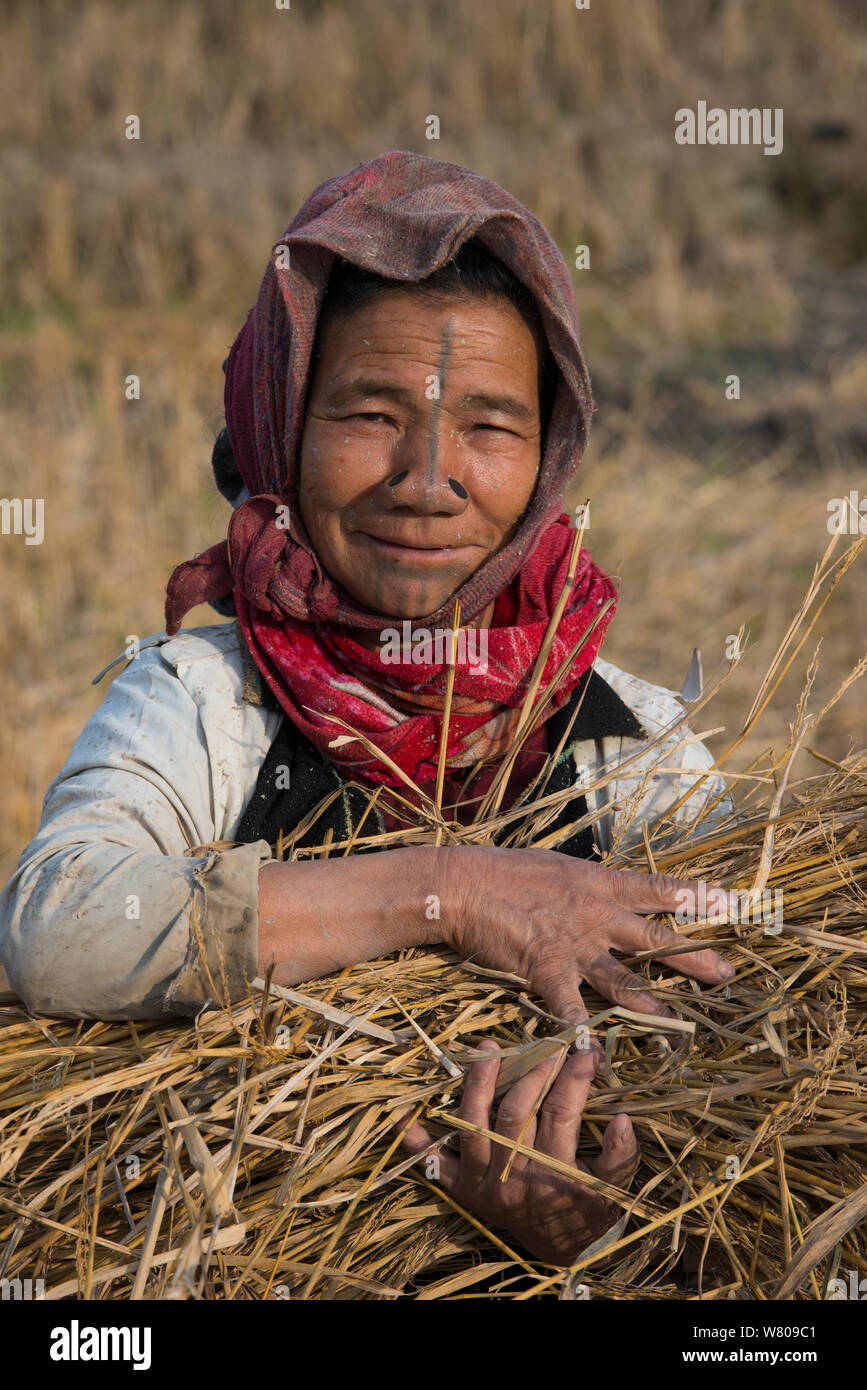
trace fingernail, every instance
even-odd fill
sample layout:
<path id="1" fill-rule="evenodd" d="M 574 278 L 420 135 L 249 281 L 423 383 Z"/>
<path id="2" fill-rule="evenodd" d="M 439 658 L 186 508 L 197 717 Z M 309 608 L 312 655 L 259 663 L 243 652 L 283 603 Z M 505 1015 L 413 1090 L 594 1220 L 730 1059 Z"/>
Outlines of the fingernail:
<path id="1" fill-rule="evenodd" d="M 725 980 L 730 980 L 736 973 L 736 967 L 726 960 L 721 960 L 719 965 L 718 972 L 721 978 Z"/>
<path id="2" fill-rule="evenodd" d="M 621 1114 L 614 1117 L 615 1130 L 613 1143 L 618 1146 L 626 1145 L 629 1128 L 626 1122 L 627 1118 L 625 1114 Z"/>

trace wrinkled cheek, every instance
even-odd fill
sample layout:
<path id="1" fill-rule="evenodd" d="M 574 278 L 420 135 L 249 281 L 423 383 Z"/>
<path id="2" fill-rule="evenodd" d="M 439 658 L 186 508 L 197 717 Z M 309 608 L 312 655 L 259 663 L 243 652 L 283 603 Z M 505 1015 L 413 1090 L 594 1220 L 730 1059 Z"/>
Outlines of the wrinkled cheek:
<path id="1" fill-rule="evenodd" d="M 534 495 L 538 474 L 538 461 L 516 464 L 515 460 L 502 457 L 488 456 L 474 461 L 470 482 L 465 475 L 463 480 L 501 538 L 511 535 L 525 513 Z"/>
<path id="2" fill-rule="evenodd" d="M 315 455 L 305 457 L 301 476 L 300 499 L 302 514 L 309 533 L 320 533 L 333 524 L 333 520 L 346 506 L 350 498 L 349 474 L 343 456 L 332 452 L 327 458 L 321 448 Z"/>
<path id="3" fill-rule="evenodd" d="M 326 462 L 320 458 L 304 468 L 302 475 L 302 491 L 310 503 L 320 508 L 330 509 L 340 505 L 341 480 L 346 476 L 343 458 L 339 456 L 335 459 L 333 456 Z"/>

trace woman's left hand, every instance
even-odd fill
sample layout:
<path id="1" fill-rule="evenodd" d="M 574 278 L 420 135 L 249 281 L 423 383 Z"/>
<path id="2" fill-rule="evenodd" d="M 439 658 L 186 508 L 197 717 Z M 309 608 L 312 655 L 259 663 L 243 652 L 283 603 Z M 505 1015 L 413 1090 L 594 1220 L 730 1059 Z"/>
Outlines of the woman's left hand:
<path id="1" fill-rule="evenodd" d="M 462 1129 L 460 1136 L 460 1157 L 444 1149 L 436 1151 L 441 1185 L 461 1204 L 491 1226 L 509 1231 L 535 1258 L 566 1267 L 623 1212 L 621 1208 L 581 1184 L 520 1153 L 515 1154 L 507 1180 L 500 1179 L 513 1150 L 480 1134 Z M 473 1062 L 464 1085 L 459 1113 L 463 1119 L 508 1138 L 549 1156 L 621 1188 L 627 1187 L 639 1164 L 639 1148 L 627 1114 L 613 1116 L 604 1132 L 602 1152 L 587 1162 L 575 1160 L 582 1114 L 599 1060 L 590 1049 L 569 1053 L 535 1117 L 528 1119 L 557 1062 L 549 1057 L 515 1083 L 501 1098 L 495 1124 L 490 1117 L 500 1064 L 498 1044 L 486 1039 L 479 1048 L 492 1053 L 491 1059 Z M 410 1127 L 401 1142 L 413 1153 L 429 1150 L 434 1141 L 418 1121 Z"/>

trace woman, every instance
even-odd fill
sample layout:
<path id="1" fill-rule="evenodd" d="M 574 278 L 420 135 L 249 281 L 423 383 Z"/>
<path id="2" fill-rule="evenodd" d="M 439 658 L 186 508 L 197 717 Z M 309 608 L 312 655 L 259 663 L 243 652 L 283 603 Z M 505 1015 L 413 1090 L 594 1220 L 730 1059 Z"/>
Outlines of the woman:
<path id="1" fill-rule="evenodd" d="M 608 869 L 597 857 L 618 833 L 618 783 L 611 807 L 578 789 L 579 771 L 629 755 L 633 780 L 653 763 L 705 773 L 713 760 L 682 728 L 642 761 L 642 743 L 681 715 L 676 699 L 596 658 L 616 600 L 612 582 L 582 550 L 538 694 L 582 638 L 585 642 L 539 727 L 499 783 L 493 781 L 514 740 L 529 679 L 568 573 L 574 533 L 559 512 L 586 442 L 592 406 L 568 268 L 538 220 L 494 183 L 460 167 L 397 151 L 317 188 L 274 249 L 259 296 L 226 362 L 226 429 L 215 450 L 215 477 L 235 506 L 226 541 L 176 569 L 168 586 L 166 633 L 144 643 L 89 722 L 47 794 L 40 828 L 0 901 L 2 955 L 12 983 L 33 1011 L 107 1018 L 194 1014 L 209 1001 L 238 998 L 272 962 L 276 983 L 292 984 L 405 947 L 443 941 L 467 958 L 526 977 L 558 1019 L 586 1018 L 578 987 L 584 979 L 609 999 L 664 1018 L 666 1009 L 614 956 L 688 942 L 647 915 L 674 911 L 686 884 Z M 529 786 L 550 751 L 564 746 L 546 790 L 576 790 L 551 827 L 569 831 L 555 851 L 428 845 L 294 862 L 275 859 L 271 845 L 295 831 L 330 794 L 327 807 L 296 844 L 347 841 L 368 814 L 368 830 L 400 825 L 400 801 L 434 793 L 447 671 L 434 638 L 452 626 L 454 604 L 485 645 L 487 662 L 456 662 L 442 806 L 447 819 L 466 821 L 499 796 L 502 810 Z M 609 1213 L 599 1197 L 522 1159 L 500 1184 L 501 1156 L 472 1134 L 459 1159 L 444 1155 L 443 1182 L 542 1257 L 566 1261 Z M 581 1114 L 595 1067 L 594 1051 L 567 1060 L 530 1128 L 527 1120 L 549 1072 L 544 1064 L 508 1090 L 497 1115 L 499 1131 L 574 1163 Z M 627 1183 L 638 1160 L 628 1117 L 611 1121 L 593 1171 L 608 1182 Z M 463 1093 L 463 1114 L 487 1127 L 499 1064 L 476 1062 Z M 679 799 L 681 783 L 667 774 L 645 786 L 631 833 Z M 677 969 L 711 985 L 732 971 L 712 950 L 685 951 Z M 177 634 L 184 613 L 204 600 L 238 620 Z M 718 779 L 682 778 L 688 806 L 724 790 Z M 422 649 L 394 656 L 389 635 L 407 620 Z M 419 1151 L 429 1138 L 415 1125 L 405 1142 Z M 383 787 L 372 813 L 362 788 Z M 596 830 L 573 826 L 589 808 Z"/>

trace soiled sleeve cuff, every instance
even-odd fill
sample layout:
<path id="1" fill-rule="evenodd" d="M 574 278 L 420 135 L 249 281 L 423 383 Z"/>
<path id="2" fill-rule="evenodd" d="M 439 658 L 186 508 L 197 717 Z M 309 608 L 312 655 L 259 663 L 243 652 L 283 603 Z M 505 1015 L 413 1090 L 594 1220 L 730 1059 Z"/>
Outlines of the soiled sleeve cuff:
<path id="1" fill-rule="evenodd" d="M 187 853 L 192 857 L 206 857 L 195 872 L 193 899 L 189 907 L 190 935 L 183 965 L 166 990 L 163 1001 L 164 1012 L 193 1017 L 205 1007 L 226 1007 L 246 996 L 258 971 L 258 876 L 261 865 L 272 857 L 270 848 L 265 840 L 225 849 L 207 845 L 194 847 Z"/>

